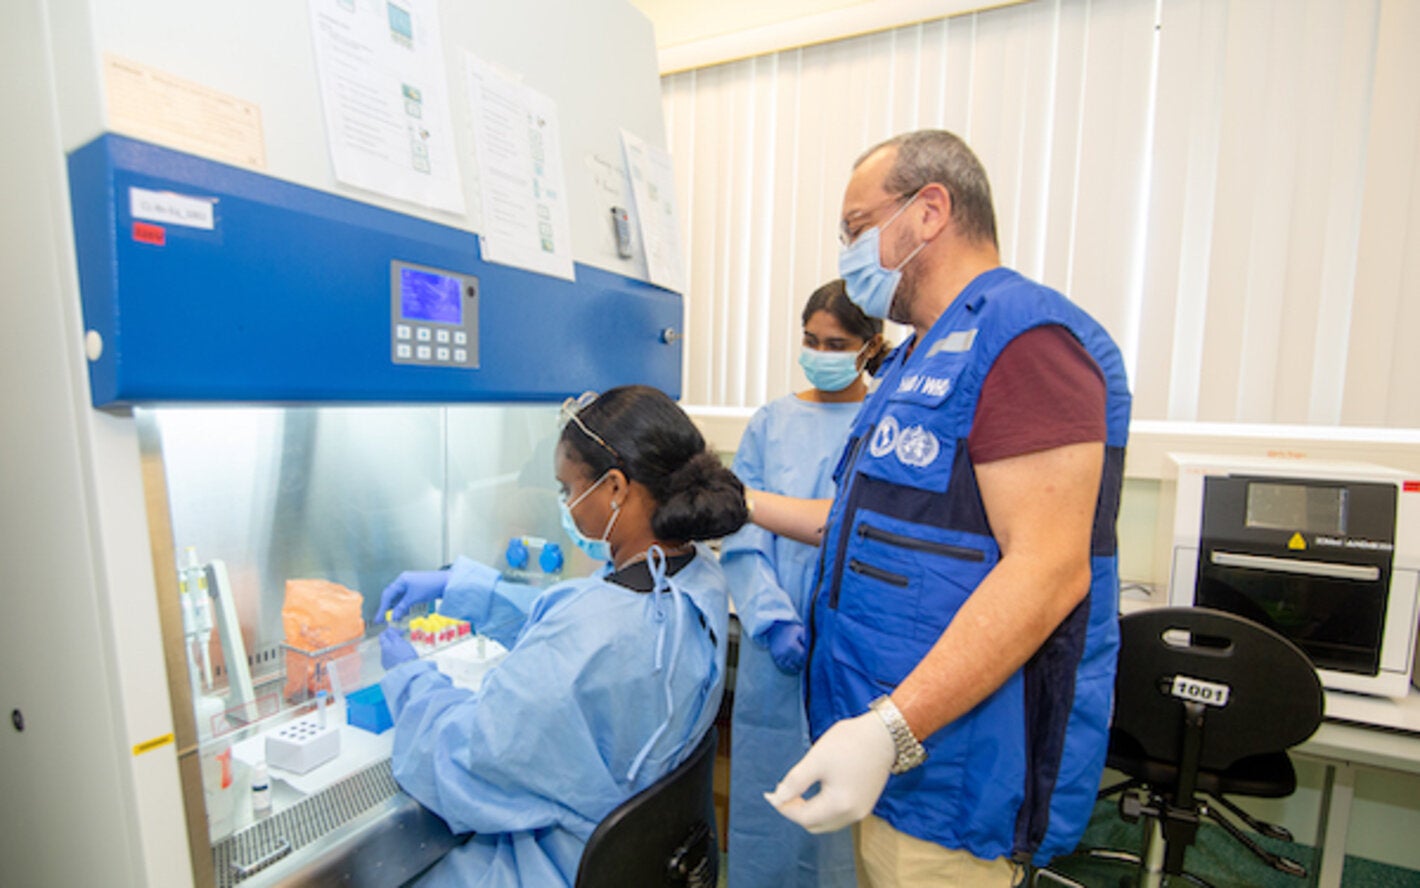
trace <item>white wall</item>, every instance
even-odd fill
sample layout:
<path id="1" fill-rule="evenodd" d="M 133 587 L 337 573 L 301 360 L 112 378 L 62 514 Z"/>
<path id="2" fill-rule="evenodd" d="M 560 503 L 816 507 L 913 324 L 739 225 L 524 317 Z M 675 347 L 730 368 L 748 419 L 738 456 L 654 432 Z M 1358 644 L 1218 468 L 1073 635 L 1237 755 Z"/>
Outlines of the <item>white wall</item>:
<path id="1" fill-rule="evenodd" d="M 754 0 L 728 0 L 714 4 L 667 0 L 634 0 L 655 24 L 662 74 L 703 67 L 777 51 L 837 40 L 972 11 L 1025 2 L 1030 0 L 773 0 L 761 3 Z"/>
<path id="2" fill-rule="evenodd" d="M 783 23 L 827 12 L 855 7 L 883 6 L 882 0 L 723 0 L 714 3 L 690 2 L 683 0 L 631 0 L 654 24 L 657 47 L 664 48 Z"/>

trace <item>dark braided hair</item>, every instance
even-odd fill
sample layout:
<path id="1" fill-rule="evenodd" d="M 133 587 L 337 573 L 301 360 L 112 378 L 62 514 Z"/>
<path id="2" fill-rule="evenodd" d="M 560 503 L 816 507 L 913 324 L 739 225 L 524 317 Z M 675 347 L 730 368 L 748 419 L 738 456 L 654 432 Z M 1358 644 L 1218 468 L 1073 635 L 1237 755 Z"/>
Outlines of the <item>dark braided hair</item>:
<path id="1" fill-rule="evenodd" d="M 705 440 L 688 416 L 664 393 L 652 387 L 635 385 L 615 388 L 603 393 L 576 415 L 583 425 L 604 440 L 606 448 L 589 436 L 574 422 L 567 422 L 560 439 L 596 477 L 615 467 L 647 488 L 658 505 L 650 523 L 657 538 L 672 541 L 717 539 L 738 530 L 748 519 L 742 483 L 707 447 Z"/>

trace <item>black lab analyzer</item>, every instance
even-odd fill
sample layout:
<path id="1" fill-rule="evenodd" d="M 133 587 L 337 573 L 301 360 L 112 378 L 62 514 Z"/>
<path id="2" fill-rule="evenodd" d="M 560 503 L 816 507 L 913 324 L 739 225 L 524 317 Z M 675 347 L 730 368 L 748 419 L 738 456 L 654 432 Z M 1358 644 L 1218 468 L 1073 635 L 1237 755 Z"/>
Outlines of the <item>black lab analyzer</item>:
<path id="1" fill-rule="evenodd" d="M 1312 659 L 1326 688 L 1402 699 L 1408 694 L 1416 671 L 1417 618 L 1420 614 L 1420 478 L 1393 469 L 1362 463 L 1170 454 L 1179 468 L 1169 597 L 1171 604 L 1204 606 L 1237 613 L 1284 634 Z"/>

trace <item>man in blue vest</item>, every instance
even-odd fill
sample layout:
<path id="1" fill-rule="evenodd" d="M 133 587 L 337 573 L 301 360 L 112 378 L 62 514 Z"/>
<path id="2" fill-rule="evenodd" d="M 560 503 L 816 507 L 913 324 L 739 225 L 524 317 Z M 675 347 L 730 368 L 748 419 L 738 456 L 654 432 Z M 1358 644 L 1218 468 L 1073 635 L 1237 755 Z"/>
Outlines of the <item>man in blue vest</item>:
<path id="1" fill-rule="evenodd" d="M 911 325 L 913 333 L 886 362 L 849 435 L 832 500 L 808 501 L 750 491 L 751 520 L 777 533 L 822 545 L 811 612 L 806 703 L 815 744 L 767 798 L 783 815 L 816 833 L 854 824 L 860 886 L 1011 886 L 1027 861 L 1043 862 L 1074 847 L 1090 816 L 1105 757 L 1116 658 L 1118 585 L 1115 528 L 1131 402 L 1122 357 L 1105 330 L 1061 294 L 1001 266 L 988 178 L 973 152 L 951 132 L 923 131 L 900 135 L 869 150 L 856 163 L 843 199 L 840 268 L 850 296 L 867 314 Z"/>

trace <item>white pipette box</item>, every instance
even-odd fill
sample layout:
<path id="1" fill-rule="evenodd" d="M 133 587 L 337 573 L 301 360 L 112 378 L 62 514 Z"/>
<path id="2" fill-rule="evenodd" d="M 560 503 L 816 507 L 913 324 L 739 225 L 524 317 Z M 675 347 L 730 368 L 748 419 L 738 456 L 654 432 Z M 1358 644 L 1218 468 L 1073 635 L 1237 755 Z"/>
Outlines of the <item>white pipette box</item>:
<path id="1" fill-rule="evenodd" d="M 302 774 L 338 756 L 340 752 L 340 734 L 338 725 L 332 724 L 323 727 L 317 719 L 300 719 L 286 724 L 277 730 L 266 735 L 266 758 L 270 766 Z"/>

